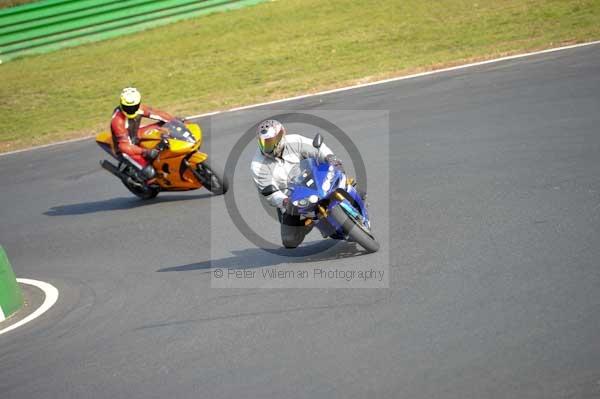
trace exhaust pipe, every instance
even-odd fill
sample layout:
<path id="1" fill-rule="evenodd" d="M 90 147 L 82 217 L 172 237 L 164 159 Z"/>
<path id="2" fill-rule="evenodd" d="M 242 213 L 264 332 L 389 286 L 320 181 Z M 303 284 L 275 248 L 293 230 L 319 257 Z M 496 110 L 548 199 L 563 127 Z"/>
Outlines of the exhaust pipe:
<path id="1" fill-rule="evenodd" d="M 134 186 L 139 188 L 143 188 L 144 186 L 119 170 L 118 167 L 113 164 L 107 160 L 101 160 L 100 163 L 101 167 L 118 178 L 127 185 Z"/>
<path id="2" fill-rule="evenodd" d="M 121 179 L 123 179 L 126 177 L 123 173 L 119 171 L 118 167 L 113 164 L 107 160 L 101 160 L 100 163 L 101 167 L 108 171 L 110 173 Z"/>

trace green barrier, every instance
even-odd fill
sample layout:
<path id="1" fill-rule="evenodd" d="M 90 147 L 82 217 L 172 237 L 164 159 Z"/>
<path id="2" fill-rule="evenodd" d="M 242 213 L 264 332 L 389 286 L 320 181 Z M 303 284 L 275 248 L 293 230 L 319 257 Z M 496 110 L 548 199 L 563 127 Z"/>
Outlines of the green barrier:
<path id="1" fill-rule="evenodd" d="M 4 250 L 0 245 L 0 321 L 2 321 L 18 310 L 23 305 L 23 299 L 21 291 Z"/>
<path id="2" fill-rule="evenodd" d="M 48 0 L 15 7 L 0 11 L 0 63 L 25 55 L 49 52 L 58 49 L 111 38 L 211 13 L 241 8 L 259 3 L 266 0 L 78 0 Z"/>

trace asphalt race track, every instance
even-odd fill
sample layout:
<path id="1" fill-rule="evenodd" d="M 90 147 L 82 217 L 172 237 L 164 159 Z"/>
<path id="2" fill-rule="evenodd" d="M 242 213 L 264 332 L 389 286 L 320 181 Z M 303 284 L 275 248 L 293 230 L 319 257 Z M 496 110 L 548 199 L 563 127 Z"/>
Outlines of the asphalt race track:
<path id="1" fill-rule="evenodd" d="M 290 260 L 256 248 L 233 227 L 221 197 L 211 197 L 205 190 L 180 194 L 165 193 L 150 203 L 139 202 L 97 164 L 105 155 L 91 140 L 0 157 L 0 243 L 7 249 L 17 276 L 48 281 L 60 289 L 59 303 L 40 318 L 14 332 L 0 336 L 0 398 L 29 398 L 430 398 L 599 398 L 600 388 L 600 46 L 594 45 L 284 103 L 247 112 L 227 113 L 201 120 L 207 133 L 207 152 L 222 167 L 231 148 L 260 115 L 272 115 L 274 110 L 330 113 L 368 158 L 367 168 L 373 224 L 383 246 L 378 254 L 366 255 L 346 244 L 339 255 L 328 253 Z M 211 289 L 213 267 L 292 268 L 309 264 L 320 268 L 363 267 L 389 258 L 389 289 Z M 277 237 L 277 226 L 261 208 L 246 171 L 247 150 L 236 172 L 236 197 L 267 237 Z M 308 246 L 321 245 L 315 232 L 310 234 Z"/>

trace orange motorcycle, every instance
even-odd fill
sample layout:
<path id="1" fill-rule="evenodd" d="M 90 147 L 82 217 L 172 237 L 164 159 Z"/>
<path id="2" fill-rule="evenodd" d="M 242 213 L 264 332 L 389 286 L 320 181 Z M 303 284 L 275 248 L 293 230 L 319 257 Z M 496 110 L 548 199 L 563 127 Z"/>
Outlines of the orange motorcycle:
<path id="1" fill-rule="evenodd" d="M 227 185 L 224 179 L 219 177 L 211 168 L 207 161 L 208 155 L 199 151 L 202 141 L 202 132 L 199 125 L 192 123 L 184 123 L 178 120 L 174 120 L 167 123 L 154 123 L 140 128 L 140 136 L 138 145 L 147 149 L 159 149 L 159 154 L 152 164 L 156 171 L 156 177 L 151 184 L 146 184 L 144 178 L 140 175 L 138 170 L 115 152 L 116 145 L 110 132 L 99 133 L 96 137 L 96 143 L 118 161 L 117 165 L 107 160 L 99 162 L 103 168 L 120 179 L 128 190 L 141 199 L 150 199 L 155 197 L 162 191 L 182 191 L 193 190 L 204 187 L 216 195 L 223 194 L 227 191 Z"/>

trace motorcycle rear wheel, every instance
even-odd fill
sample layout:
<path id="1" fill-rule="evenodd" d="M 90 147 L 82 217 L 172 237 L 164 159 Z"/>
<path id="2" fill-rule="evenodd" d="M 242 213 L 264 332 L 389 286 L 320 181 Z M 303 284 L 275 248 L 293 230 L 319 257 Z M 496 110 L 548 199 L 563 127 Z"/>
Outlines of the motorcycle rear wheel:
<path id="1" fill-rule="evenodd" d="M 122 182 L 128 190 L 139 198 L 143 200 L 147 200 L 155 198 L 159 194 L 160 190 L 156 188 L 146 186 L 140 187 L 130 184 L 125 181 Z"/>
<path id="2" fill-rule="evenodd" d="M 361 225 L 359 221 L 355 220 L 352 216 L 348 215 L 344 209 L 339 205 L 337 205 L 331 209 L 331 214 L 335 221 L 342 227 L 344 231 L 351 239 L 359 244 L 369 253 L 377 252 L 381 246 L 379 244 L 375 239 L 366 229 L 365 227 Z"/>

